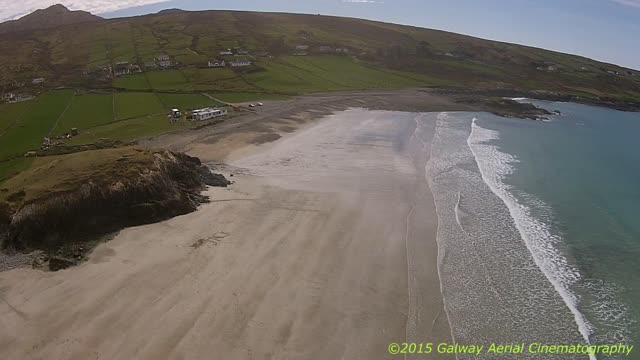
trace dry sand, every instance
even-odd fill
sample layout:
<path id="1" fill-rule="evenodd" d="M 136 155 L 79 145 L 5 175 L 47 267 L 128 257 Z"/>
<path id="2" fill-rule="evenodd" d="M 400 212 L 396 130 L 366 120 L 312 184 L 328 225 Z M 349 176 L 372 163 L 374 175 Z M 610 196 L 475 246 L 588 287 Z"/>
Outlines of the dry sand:
<path id="1" fill-rule="evenodd" d="M 222 171 L 234 174 L 232 188 L 208 190 L 211 201 L 196 212 L 156 224 L 123 230 L 115 239 L 98 247 L 89 261 L 78 267 L 54 273 L 23 269 L 0 273 L 0 353 L 3 359 L 392 359 L 387 350 L 388 343 L 408 341 L 428 342 L 451 341 L 447 318 L 443 307 L 437 268 L 437 218 L 431 192 L 424 178 L 434 124 L 412 114 L 398 118 L 385 112 L 367 113 L 352 111 L 311 124 L 307 120 L 357 103 L 310 111 L 306 116 L 295 111 L 276 120 L 277 110 L 266 108 L 270 124 L 266 131 L 258 132 L 255 121 L 240 120 L 235 131 L 198 134 L 191 138 L 174 135 L 156 140 L 213 161 L 228 160 Z M 256 138 L 267 133 L 285 137 L 277 141 L 259 146 Z M 246 142 L 257 144 L 241 148 Z"/>

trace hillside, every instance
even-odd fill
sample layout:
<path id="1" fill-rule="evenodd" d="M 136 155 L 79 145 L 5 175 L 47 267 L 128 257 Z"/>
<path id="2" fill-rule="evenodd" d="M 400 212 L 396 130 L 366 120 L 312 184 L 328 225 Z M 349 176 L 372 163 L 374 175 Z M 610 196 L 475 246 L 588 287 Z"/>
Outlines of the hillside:
<path id="1" fill-rule="evenodd" d="M 19 19 L 5 22 L 0 24 L 0 33 L 6 33 L 23 31 L 38 30 L 46 29 L 66 25 L 81 23 L 93 22 L 102 20 L 102 18 L 83 11 L 71 11 L 62 5 L 58 4 L 45 9 L 38 10 Z"/>
<path id="2" fill-rule="evenodd" d="M 221 90 L 274 91 L 296 93 L 332 89 L 332 85 L 315 86 L 299 76 L 284 78 L 282 72 L 314 72 L 319 69 L 285 57 L 293 54 L 340 55 L 355 59 L 361 64 L 389 71 L 400 71 L 425 86 L 450 86 L 492 89 L 546 90 L 589 97 L 604 97 L 640 101 L 640 77 L 636 71 L 575 56 L 528 47 L 491 41 L 440 31 L 357 19 L 310 15 L 222 11 L 187 12 L 182 11 L 58 27 L 52 30 L 0 35 L 0 86 L 7 90 L 38 77 L 46 77 L 48 86 L 72 86 L 90 88 L 130 88 L 133 81 L 139 83 L 132 87 L 155 88 L 154 84 L 143 84 L 145 79 L 114 82 L 102 69 L 119 61 L 126 61 L 144 66 L 160 55 L 167 55 L 182 71 L 171 84 L 162 84 L 162 90 L 183 90 L 193 83 L 188 69 L 206 66 L 208 60 L 218 57 L 221 50 L 236 47 L 245 49 L 254 55 L 267 52 L 276 58 L 257 57 L 260 74 L 226 73 L 196 88 L 217 91 Z M 340 72 L 340 67 L 320 69 L 333 73 Z M 296 52 L 296 46 L 309 47 Z M 41 16 L 37 12 L 24 18 Z M 351 84 L 343 84 L 342 88 L 349 88 Z M 290 83 L 301 83 L 290 88 Z"/>

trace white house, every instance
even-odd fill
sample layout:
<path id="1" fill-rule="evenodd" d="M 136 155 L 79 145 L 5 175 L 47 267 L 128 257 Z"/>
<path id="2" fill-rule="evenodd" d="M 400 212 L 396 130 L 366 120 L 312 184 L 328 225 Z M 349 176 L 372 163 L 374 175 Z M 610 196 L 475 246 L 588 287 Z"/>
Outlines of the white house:
<path id="1" fill-rule="evenodd" d="M 222 61 L 218 60 L 213 60 L 208 62 L 208 67 L 215 68 L 222 68 L 226 66 L 226 63 L 223 59 Z"/>
<path id="2" fill-rule="evenodd" d="M 161 55 L 157 57 L 156 56 L 156 61 L 159 67 L 164 68 L 171 66 L 171 61 L 169 56 L 167 55 Z"/>
<path id="3" fill-rule="evenodd" d="M 197 109 L 192 111 L 192 117 L 194 121 L 202 121 L 218 117 L 227 115 L 227 109 L 223 108 L 210 107 L 210 108 Z"/>
<path id="4" fill-rule="evenodd" d="M 240 60 L 236 60 L 230 61 L 231 66 L 234 67 L 241 67 L 248 66 L 252 65 L 252 62 L 249 60 L 244 59 Z"/>
<path id="5" fill-rule="evenodd" d="M 296 50 L 307 50 L 309 49 L 309 45 L 297 45 L 296 48 Z"/>
<path id="6" fill-rule="evenodd" d="M 130 65 L 129 62 L 125 61 L 121 61 L 116 63 L 113 71 L 115 76 L 117 76 L 126 75 L 131 73 L 130 69 Z"/>
<path id="7" fill-rule="evenodd" d="M 41 84 L 45 82 L 45 79 L 43 78 L 36 78 L 32 80 L 32 84 Z"/>
<path id="8" fill-rule="evenodd" d="M 15 94 L 11 93 L 6 93 L 2 95 L 2 100 L 6 102 L 10 102 L 14 101 L 16 97 Z"/>
<path id="9" fill-rule="evenodd" d="M 233 53 L 230 49 L 226 49 L 228 50 L 221 51 L 219 54 L 223 56 L 232 55 L 233 55 Z"/>

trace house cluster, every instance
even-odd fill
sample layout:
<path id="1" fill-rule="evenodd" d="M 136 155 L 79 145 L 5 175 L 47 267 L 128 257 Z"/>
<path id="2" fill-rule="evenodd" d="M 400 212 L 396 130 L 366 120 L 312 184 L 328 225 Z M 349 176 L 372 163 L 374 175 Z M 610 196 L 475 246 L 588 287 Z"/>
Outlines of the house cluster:
<path id="1" fill-rule="evenodd" d="M 77 128 L 72 128 L 70 132 L 61 135 L 56 137 L 44 137 L 43 141 L 40 148 L 42 150 L 47 150 L 54 147 L 63 145 L 65 140 L 70 139 L 71 137 L 79 135 L 79 132 Z"/>
<path id="2" fill-rule="evenodd" d="M 214 59 L 215 60 L 210 60 L 208 63 L 208 67 L 213 68 L 223 68 L 226 66 L 226 62 L 224 60 L 220 60 Z"/>
<path id="3" fill-rule="evenodd" d="M 160 55 L 155 58 L 155 61 L 158 67 L 163 68 L 167 68 L 171 66 L 172 66 L 172 62 L 169 56 L 167 55 Z"/>
<path id="4" fill-rule="evenodd" d="M 293 53 L 294 56 L 306 56 L 311 51 L 318 53 L 325 54 L 350 54 L 350 49 L 343 47 L 335 47 L 327 45 L 323 45 L 313 48 L 306 44 L 300 44 L 295 46 Z"/>
<path id="5" fill-rule="evenodd" d="M 228 63 L 232 66 L 230 67 L 244 67 L 252 65 L 252 61 L 248 59 L 236 59 L 238 60 L 233 60 Z"/>
<path id="6" fill-rule="evenodd" d="M 219 52 L 220 57 L 221 56 L 231 56 L 235 55 L 242 56 L 249 55 L 250 53 L 248 50 L 238 47 L 231 49 L 226 49 Z"/>
<path id="7" fill-rule="evenodd" d="M 611 75 L 622 76 L 636 76 L 636 72 L 635 74 L 633 71 L 628 70 L 624 71 L 608 70 L 607 73 Z"/>
<path id="8" fill-rule="evenodd" d="M 250 55 L 249 51 L 241 48 L 236 48 L 232 49 L 226 49 L 218 53 L 223 58 L 219 59 L 213 59 L 208 61 L 208 67 L 213 68 L 223 68 L 228 65 L 232 67 L 241 67 L 252 66 L 254 57 Z M 232 59 L 228 57 L 233 56 Z"/>
<path id="9" fill-rule="evenodd" d="M 142 70 L 139 65 L 133 64 L 131 64 L 127 61 L 118 61 L 120 62 L 116 62 L 113 68 L 113 72 L 114 76 L 119 76 L 142 72 Z"/>
<path id="10" fill-rule="evenodd" d="M 227 61 L 223 60 L 213 59 L 208 62 L 208 67 L 211 68 L 223 68 L 227 66 L 227 64 L 231 66 L 232 67 L 241 67 L 250 66 L 254 63 L 249 59 L 234 59 L 227 62 Z"/>
<path id="11" fill-rule="evenodd" d="M 309 45 L 296 45 L 295 49 L 293 53 L 294 56 L 304 56 L 308 55 Z"/>
<path id="12" fill-rule="evenodd" d="M 34 98 L 32 95 L 19 94 L 11 93 L 6 93 L 2 95 L 1 99 L 3 102 L 10 103 L 14 103 L 31 100 Z"/>
<path id="13" fill-rule="evenodd" d="M 536 69 L 540 71 L 547 71 L 551 72 L 556 71 L 561 67 L 559 65 L 553 62 L 547 61 L 546 61 L 541 65 L 536 68 Z"/>
<path id="14" fill-rule="evenodd" d="M 114 64 L 112 68 L 113 76 L 120 76 L 138 73 L 140 73 L 143 71 L 143 67 L 137 64 L 133 64 L 127 61 L 119 61 Z M 160 55 L 155 57 L 153 61 L 148 62 L 144 63 L 144 69 L 146 70 L 157 69 L 155 68 L 165 69 L 171 67 L 173 64 L 170 57 L 167 55 Z"/>
<path id="15" fill-rule="evenodd" d="M 193 121 L 203 121 L 227 115 L 228 112 L 226 108 L 222 107 L 208 107 L 206 108 L 196 109 L 191 111 L 191 113 L 187 118 Z M 168 116 L 172 123 L 178 120 L 182 117 L 183 113 L 177 108 L 173 108 Z"/>

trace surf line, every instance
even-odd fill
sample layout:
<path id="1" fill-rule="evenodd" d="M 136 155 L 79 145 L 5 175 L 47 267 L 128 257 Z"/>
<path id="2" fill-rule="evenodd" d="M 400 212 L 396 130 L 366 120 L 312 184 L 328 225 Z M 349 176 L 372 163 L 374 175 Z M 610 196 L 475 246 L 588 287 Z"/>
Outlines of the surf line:
<path id="1" fill-rule="evenodd" d="M 517 207 L 522 205 L 505 190 L 497 187 L 491 180 L 486 168 L 483 165 L 474 143 L 474 137 L 482 130 L 490 131 L 483 128 L 477 124 L 478 117 L 474 117 L 471 123 L 471 131 L 467 140 L 467 144 L 473 155 L 480 172 L 483 181 L 491 190 L 505 205 L 508 208 L 510 216 L 514 224 L 532 257 L 537 267 L 539 268 L 561 298 L 574 317 L 578 330 L 588 345 L 591 345 L 590 338 L 590 328 L 589 323 L 585 316 L 580 312 L 577 306 L 577 300 L 574 294 L 555 277 L 544 264 L 544 260 L 540 256 L 533 248 L 532 241 L 525 228 L 517 213 Z M 598 360 L 595 355 L 589 354 L 590 360 Z"/>
<path id="2" fill-rule="evenodd" d="M 456 343 L 454 331 L 447 305 L 447 301 L 443 284 L 441 267 L 444 260 L 444 249 L 440 241 L 440 219 L 439 202 L 435 200 L 435 195 L 433 192 L 433 188 L 434 184 L 432 175 L 433 161 L 433 156 L 435 145 L 438 139 L 438 127 L 440 126 L 440 122 L 446 121 L 449 115 L 445 112 L 441 112 L 436 116 L 433 137 L 429 149 L 429 157 L 427 162 L 425 165 L 425 175 L 433 198 L 436 211 L 436 215 L 438 219 L 436 231 L 437 257 L 437 273 L 440 286 L 440 293 L 442 297 L 443 304 L 443 308 L 449 327 L 449 332 L 452 342 Z M 416 132 L 420 125 L 416 117 Z M 454 354 L 456 360 L 459 359 L 458 354 Z M 422 139 L 418 139 L 421 141 L 426 145 Z"/>

